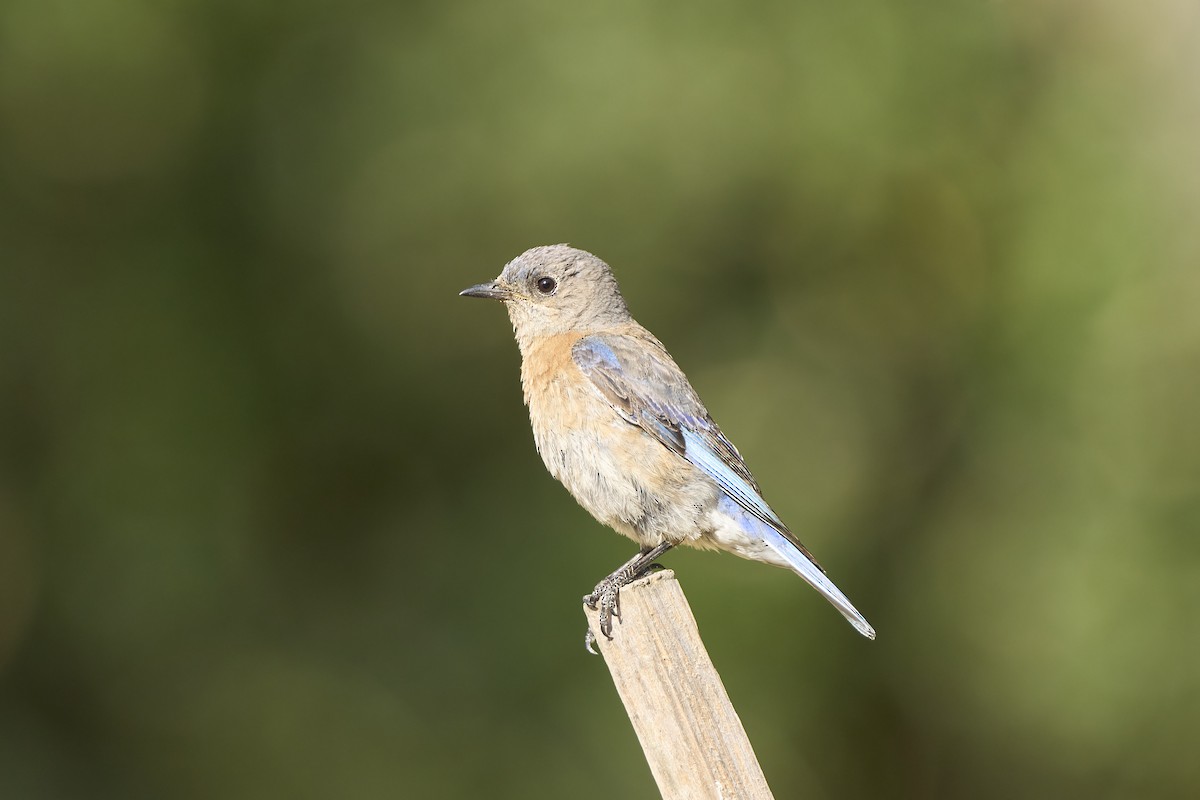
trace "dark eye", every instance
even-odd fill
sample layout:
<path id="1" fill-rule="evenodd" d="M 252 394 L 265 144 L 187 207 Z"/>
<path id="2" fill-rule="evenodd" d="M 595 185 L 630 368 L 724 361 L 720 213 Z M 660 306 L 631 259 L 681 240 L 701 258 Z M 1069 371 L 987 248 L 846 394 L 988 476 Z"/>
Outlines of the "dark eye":
<path id="1" fill-rule="evenodd" d="M 550 277 L 543 277 L 538 280 L 536 284 L 538 291 L 544 294 L 550 294 L 556 289 L 557 285 L 556 281 Z"/>

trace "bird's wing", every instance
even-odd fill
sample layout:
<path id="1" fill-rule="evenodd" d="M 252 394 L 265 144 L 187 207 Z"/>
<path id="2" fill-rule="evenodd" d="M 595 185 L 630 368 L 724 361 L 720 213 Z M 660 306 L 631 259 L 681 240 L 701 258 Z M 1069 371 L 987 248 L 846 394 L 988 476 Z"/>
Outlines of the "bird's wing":
<path id="1" fill-rule="evenodd" d="M 715 481 L 726 497 L 748 514 L 747 533 L 753 531 L 799 575 L 830 601 L 861 634 L 873 640 L 876 632 L 845 595 L 828 579 L 826 572 L 769 507 L 739 453 L 713 421 L 692 387 L 664 347 L 646 331 L 636 331 L 633 335 L 597 334 L 584 337 L 573 346 L 572 355 L 577 366 L 621 417 L 645 431 Z"/>
<path id="2" fill-rule="evenodd" d="M 574 362 L 621 417 L 644 430 L 714 480 L 725 494 L 749 514 L 784 536 L 823 572 L 811 555 L 795 538 L 762 497 L 758 486 L 738 451 L 719 429 L 682 372 L 661 344 L 646 332 L 641 335 L 595 334 L 582 338 L 574 346 L 572 352 Z"/>

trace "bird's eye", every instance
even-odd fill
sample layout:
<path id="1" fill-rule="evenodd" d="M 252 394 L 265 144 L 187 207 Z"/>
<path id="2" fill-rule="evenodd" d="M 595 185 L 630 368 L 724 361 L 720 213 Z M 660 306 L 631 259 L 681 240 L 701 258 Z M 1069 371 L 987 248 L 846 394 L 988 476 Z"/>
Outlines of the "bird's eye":
<path id="1" fill-rule="evenodd" d="M 551 294 L 556 289 L 557 285 L 556 281 L 550 277 L 543 277 L 538 280 L 536 284 L 538 291 L 544 294 Z"/>

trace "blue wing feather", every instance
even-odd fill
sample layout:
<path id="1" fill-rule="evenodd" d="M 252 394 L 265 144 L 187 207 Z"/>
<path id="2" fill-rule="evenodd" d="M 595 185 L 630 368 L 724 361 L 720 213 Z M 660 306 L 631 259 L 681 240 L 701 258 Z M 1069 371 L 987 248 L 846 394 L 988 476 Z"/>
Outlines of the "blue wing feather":
<path id="1" fill-rule="evenodd" d="M 737 450 L 719 429 L 682 372 L 658 340 L 647 332 L 637 339 L 626 336 L 596 334 L 582 338 L 573 348 L 573 358 L 582 371 L 626 420 L 641 427 L 714 480 L 723 491 L 748 513 L 792 539 L 790 532 L 762 497 L 758 486 Z M 801 545 L 793 540 L 794 544 L 811 557 Z"/>

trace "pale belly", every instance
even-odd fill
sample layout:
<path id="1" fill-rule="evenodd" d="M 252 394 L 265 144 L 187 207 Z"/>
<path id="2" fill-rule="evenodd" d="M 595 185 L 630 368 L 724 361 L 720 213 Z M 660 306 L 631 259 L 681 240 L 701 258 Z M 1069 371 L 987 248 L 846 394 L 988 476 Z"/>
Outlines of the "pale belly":
<path id="1" fill-rule="evenodd" d="M 710 511 L 714 507 L 719 493 L 714 483 L 693 466 L 639 428 L 625 421 L 600 398 L 586 395 L 569 398 L 574 414 L 554 416 L 557 424 L 549 425 L 540 403 L 546 397 L 531 398 L 530 411 L 537 448 L 550 472 L 594 518 L 647 547 L 664 542 L 706 545 L 701 539 L 711 532 Z"/>

